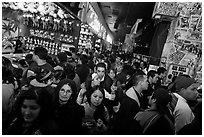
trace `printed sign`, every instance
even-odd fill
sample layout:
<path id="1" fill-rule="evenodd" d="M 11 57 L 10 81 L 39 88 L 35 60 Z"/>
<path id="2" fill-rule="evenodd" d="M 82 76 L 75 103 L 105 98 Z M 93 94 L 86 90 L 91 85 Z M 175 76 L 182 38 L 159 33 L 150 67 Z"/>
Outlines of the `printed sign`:
<path id="1" fill-rule="evenodd" d="M 182 65 L 170 64 L 168 70 L 167 75 L 167 79 L 168 81 L 168 76 L 171 75 L 173 76 L 171 77 L 177 76 L 183 74 L 184 74 L 188 75 L 190 70 L 189 67 L 183 66 Z"/>

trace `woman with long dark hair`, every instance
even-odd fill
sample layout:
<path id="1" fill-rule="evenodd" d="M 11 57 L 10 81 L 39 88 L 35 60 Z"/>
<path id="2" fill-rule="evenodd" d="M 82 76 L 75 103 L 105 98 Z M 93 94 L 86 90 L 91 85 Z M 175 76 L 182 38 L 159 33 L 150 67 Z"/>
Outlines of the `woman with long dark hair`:
<path id="1" fill-rule="evenodd" d="M 13 120 L 7 129 L 5 130 L 5 134 L 14 135 L 51 135 L 58 134 L 59 132 L 57 124 L 52 120 L 53 118 L 52 103 L 50 94 L 43 88 L 31 88 L 31 89 L 24 91 L 22 91 L 17 99 L 14 114 L 15 116 Z"/>
<path id="2" fill-rule="evenodd" d="M 64 79 L 59 82 L 55 90 L 54 100 L 55 108 L 56 119 L 59 125 L 61 130 L 61 134 L 65 135 L 72 134 L 82 134 L 82 118 L 84 115 L 84 108 L 78 104 L 76 102 L 76 85 L 74 81 L 69 79 Z"/>
<path id="3" fill-rule="evenodd" d="M 84 134 L 106 134 L 107 132 L 108 127 L 107 127 L 109 120 L 109 116 L 107 108 L 104 106 L 103 101 L 103 100 L 105 97 L 104 89 L 99 86 L 95 86 L 88 90 L 87 93 L 87 102 L 81 105 L 84 106 L 85 111 L 85 115 L 83 119 L 83 123 L 82 123 Z"/>

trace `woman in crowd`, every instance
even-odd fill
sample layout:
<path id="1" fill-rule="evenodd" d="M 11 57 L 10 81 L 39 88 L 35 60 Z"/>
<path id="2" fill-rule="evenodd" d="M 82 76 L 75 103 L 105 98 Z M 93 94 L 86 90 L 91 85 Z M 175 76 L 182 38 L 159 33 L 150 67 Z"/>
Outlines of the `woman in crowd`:
<path id="1" fill-rule="evenodd" d="M 55 92 L 55 100 L 54 100 L 56 115 L 57 123 L 58 121 L 61 130 L 61 134 L 65 135 L 72 134 L 81 134 L 82 128 L 82 118 L 84 115 L 84 110 L 83 106 L 78 105 L 74 97 L 76 92 L 76 86 L 73 80 L 65 79 L 61 81 L 60 81 L 57 86 Z"/>
<path id="2" fill-rule="evenodd" d="M 33 88 L 31 89 L 26 91 L 22 91 L 18 98 L 17 97 L 16 108 L 15 117 L 14 119 L 8 127 L 5 132 L 5 134 L 14 135 L 52 135 L 59 134 L 59 130 L 57 124 L 51 119 L 53 119 L 53 115 L 51 98 L 48 92 L 43 88 Z"/>
<path id="3" fill-rule="evenodd" d="M 81 105 L 84 106 L 85 111 L 85 115 L 83 118 L 83 124 L 82 122 L 83 130 L 83 134 L 107 134 L 107 131 L 108 127 L 107 127 L 109 120 L 109 116 L 107 108 L 103 105 L 103 100 L 105 96 L 104 89 L 99 86 L 94 86 L 88 91 L 87 92 L 87 102 Z"/>

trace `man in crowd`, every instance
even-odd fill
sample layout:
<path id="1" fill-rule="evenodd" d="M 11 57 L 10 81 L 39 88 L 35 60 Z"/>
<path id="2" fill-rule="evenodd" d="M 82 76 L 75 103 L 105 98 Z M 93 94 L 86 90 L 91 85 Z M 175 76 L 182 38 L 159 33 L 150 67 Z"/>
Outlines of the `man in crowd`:
<path id="1" fill-rule="evenodd" d="M 148 86 L 147 77 L 143 72 L 143 74 L 139 73 L 141 74 L 136 74 L 134 75 L 133 86 L 129 89 L 127 90 L 123 99 L 121 103 L 121 105 L 118 112 L 116 116 L 115 125 L 113 126 L 115 126 L 113 130 L 114 134 L 128 134 L 128 131 L 130 126 L 133 121 L 134 116 L 138 113 L 143 104 L 142 101 L 142 92 L 143 90 L 147 90 Z"/>
<path id="2" fill-rule="evenodd" d="M 158 78 L 155 88 L 156 89 L 162 86 L 163 85 L 163 81 L 166 75 L 167 70 L 163 67 L 159 67 L 157 70 L 158 76 Z"/>
<path id="3" fill-rule="evenodd" d="M 33 60 L 34 62 L 29 66 L 27 74 L 28 81 L 30 82 L 36 78 L 36 73 L 37 75 L 38 71 L 43 69 L 48 71 L 53 72 L 54 70 L 52 66 L 48 63 L 46 62 L 47 56 L 48 54 L 46 49 L 42 47 L 37 47 L 34 49 L 33 56 Z M 40 86 L 40 83 L 39 84 Z"/>
<path id="4" fill-rule="evenodd" d="M 196 101 L 198 97 L 198 93 L 197 88 L 201 85 L 197 83 L 196 82 L 193 78 L 191 78 L 183 76 L 178 76 L 175 81 L 175 85 L 176 91 L 172 95 L 171 109 L 174 117 L 175 123 L 175 128 L 176 134 L 178 133 L 181 128 L 190 123 L 191 123 L 195 116 L 194 115 L 187 101 Z"/>
<path id="5" fill-rule="evenodd" d="M 144 103 L 143 101 L 144 104 L 143 109 L 147 109 L 148 108 L 148 104 L 149 98 L 152 94 L 155 89 L 155 84 L 156 84 L 158 79 L 158 75 L 156 71 L 155 70 L 151 70 L 147 73 L 148 83 L 148 89 L 143 91 L 142 94 L 143 92 L 143 99 Z"/>

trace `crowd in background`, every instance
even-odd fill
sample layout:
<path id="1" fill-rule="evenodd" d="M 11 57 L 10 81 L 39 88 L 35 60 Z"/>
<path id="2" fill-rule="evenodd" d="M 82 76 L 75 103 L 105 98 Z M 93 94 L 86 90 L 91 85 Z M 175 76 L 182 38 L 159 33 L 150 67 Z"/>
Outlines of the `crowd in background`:
<path id="1" fill-rule="evenodd" d="M 60 53 L 55 57 L 49 56 L 46 49 L 42 47 L 35 47 L 33 54 L 27 54 L 24 59 L 17 60 L 15 63 L 6 57 L 2 57 L 2 130 L 3 134 L 16 135 L 31 135 L 35 134 L 50 135 L 120 135 L 128 134 L 149 135 L 200 134 L 202 134 L 202 92 L 201 83 L 197 83 L 194 79 L 187 75 L 174 76 L 168 84 L 163 84 L 166 76 L 167 69 L 160 67 L 156 70 L 148 70 L 147 64 L 135 61 L 129 54 L 124 54 L 114 53 L 107 51 L 102 53 L 95 51 L 86 51 L 77 54 L 73 51 L 65 51 Z"/>

